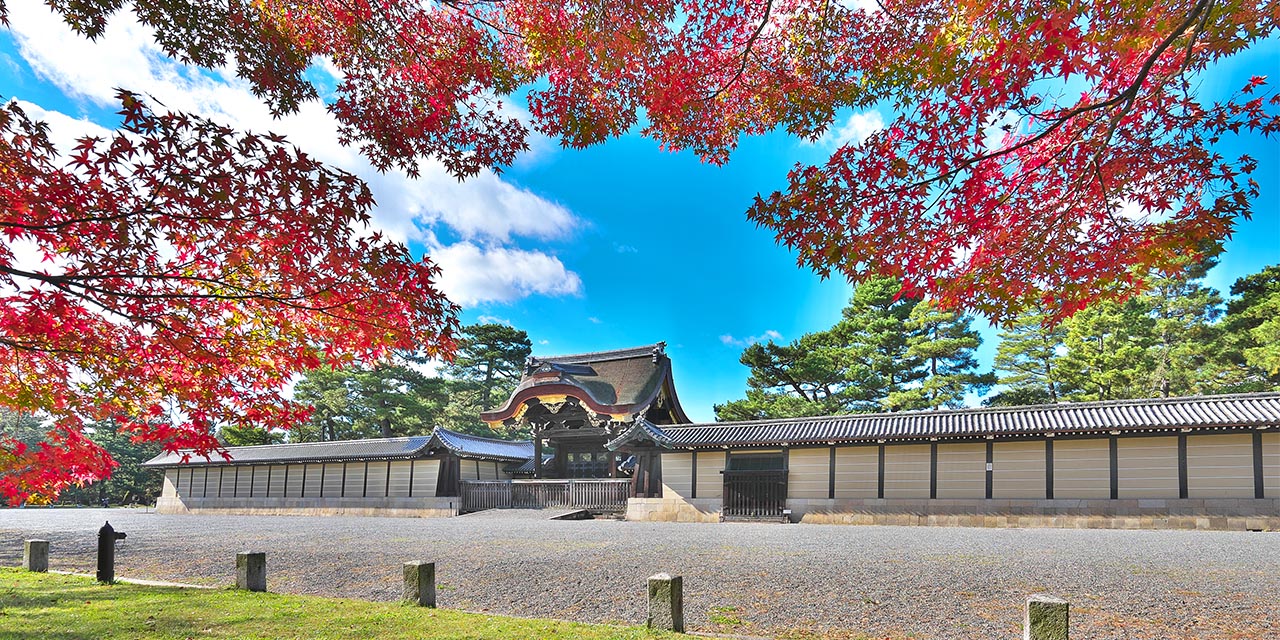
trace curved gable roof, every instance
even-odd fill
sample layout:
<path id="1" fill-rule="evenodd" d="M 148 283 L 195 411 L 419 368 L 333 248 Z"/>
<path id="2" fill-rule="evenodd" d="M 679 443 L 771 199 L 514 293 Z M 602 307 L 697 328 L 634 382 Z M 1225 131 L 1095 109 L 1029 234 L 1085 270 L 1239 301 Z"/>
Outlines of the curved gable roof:
<path id="1" fill-rule="evenodd" d="M 502 406 L 482 413 L 480 418 L 490 423 L 498 423 L 518 415 L 527 401 L 538 398 L 568 396 L 578 398 L 595 413 L 619 416 L 635 413 L 650 405 L 665 388 L 672 404 L 671 410 L 678 422 L 689 422 L 679 405 L 671 378 L 671 362 L 665 351 L 665 343 L 625 349 L 548 357 L 530 357 L 518 387 Z"/>

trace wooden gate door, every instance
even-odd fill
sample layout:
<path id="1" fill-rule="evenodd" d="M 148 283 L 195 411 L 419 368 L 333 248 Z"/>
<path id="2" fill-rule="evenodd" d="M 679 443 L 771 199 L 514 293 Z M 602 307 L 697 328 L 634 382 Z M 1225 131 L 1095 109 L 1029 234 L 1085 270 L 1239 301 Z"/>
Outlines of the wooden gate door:
<path id="1" fill-rule="evenodd" d="M 781 518 L 786 507 L 787 489 L 787 469 L 773 469 L 771 470 L 724 470 L 723 516 L 727 519 L 770 519 Z"/>

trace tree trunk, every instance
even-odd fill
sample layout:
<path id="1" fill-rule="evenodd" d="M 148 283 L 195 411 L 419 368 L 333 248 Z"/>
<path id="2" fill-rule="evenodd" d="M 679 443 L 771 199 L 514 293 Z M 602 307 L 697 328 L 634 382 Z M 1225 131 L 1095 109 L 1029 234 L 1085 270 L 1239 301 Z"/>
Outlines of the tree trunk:
<path id="1" fill-rule="evenodd" d="M 392 437 L 390 420 L 385 411 L 388 406 L 387 400 L 383 397 L 380 401 L 380 405 L 383 410 L 383 414 L 380 420 L 381 434 L 383 438 L 388 438 Z"/>

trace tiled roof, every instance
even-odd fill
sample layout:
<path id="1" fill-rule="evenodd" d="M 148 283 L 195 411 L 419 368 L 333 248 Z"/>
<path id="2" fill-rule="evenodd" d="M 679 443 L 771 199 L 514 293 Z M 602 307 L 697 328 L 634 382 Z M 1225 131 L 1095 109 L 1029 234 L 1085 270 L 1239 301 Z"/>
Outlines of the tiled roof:
<path id="1" fill-rule="evenodd" d="M 229 462 L 214 454 L 209 461 L 199 456 L 191 456 L 185 464 L 181 459 L 190 451 L 163 453 L 144 463 L 144 467 L 169 467 L 183 464 L 198 465 L 214 464 L 293 463 L 335 461 L 408 459 L 426 456 L 433 449 L 444 448 L 463 456 L 507 460 L 521 460 L 533 457 L 533 444 L 529 441 L 504 441 L 478 437 L 437 428 L 431 436 L 426 436 L 250 446 L 242 447 L 228 447 L 227 451 L 232 457 Z"/>
<path id="2" fill-rule="evenodd" d="M 534 455 L 534 446 L 532 441 L 510 441 L 481 437 L 437 428 L 432 438 L 432 444 L 438 444 L 461 456 L 519 461 L 532 459 Z"/>
<path id="3" fill-rule="evenodd" d="M 905 412 L 665 426 L 657 427 L 668 440 L 667 446 L 682 448 L 893 440 L 1058 434 L 1165 429 L 1255 426 L 1280 426 L 1280 393 L 1249 394 L 1071 403 L 1017 407 Z"/>
<path id="4" fill-rule="evenodd" d="M 672 444 L 671 436 L 661 428 L 642 418 L 632 423 L 630 428 L 605 444 L 605 448 L 612 451 L 631 441 L 638 440 L 649 440 L 661 446 L 668 446 Z"/>
<path id="5" fill-rule="evenodd" d="M 507 465 L 504 469 L 507 473 L 518 474 L 533 474 L 535 470 L 534 460 L 531 456 L 529 459 L 521 463 L 514 463 Z M 543 463 L 544 467 L 549 466 L 554 459 L 554 455 L 543 455 Z"/>
<path id="6" fill-rule="evenodd" d="M 657 397 L 664 383 L 670 382 L 671 362 L 665 351 L 665 343 L 625 349 L 548 357 L 532 357 L 519 384 L 503 406 L 482 413 L 482 419 L 492 422 L 502 421 L 516 414 L 523 402 L 544 395 L 574 395 L 587 403 L 595 412 L 613 414 L 624 414 L 643 409 Z M 687 422 L 675 396 L 673 385 L 670 394 L 676 421 Z"/>
<path id="7" fill-rule="evenodd" d="M 658 343 L 654 344 L 623 349 L 546 357 L 536 357 L 535 360 L 541 362 L 550 362 L 562 364 L 588 364 L 616 360 L 648 357 L 652 358 L 654 352 L 662 353 L 665 347 L 665 343 Z"/>

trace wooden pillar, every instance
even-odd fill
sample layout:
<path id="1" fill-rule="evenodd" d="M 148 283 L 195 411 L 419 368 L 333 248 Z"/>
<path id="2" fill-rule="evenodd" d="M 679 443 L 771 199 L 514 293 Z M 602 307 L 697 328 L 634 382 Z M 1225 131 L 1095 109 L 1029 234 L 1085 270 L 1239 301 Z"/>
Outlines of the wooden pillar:
<path id="1" fill-rule="evenodd" d="M 1109 455 L 1110 459 L 1109 463 L 1110 469 L 1110 499 L 1114 500 L 1118 498 L 1119 481 L 1118 476 L 1118 438 L 1114 435 L 1109 436 Z"/>
<path id="2" fill-rule="evenodd" d="M 937 499 L 938 473 L 938 446 L 937 442 L 930 442 L 930 492 L 929 499 Z"/>
<path id="3" fill-rule="evenodd" d="M 1252 447 L 1255 491 L 1255 499 L 1261 499 L 1265 498 L 1265 488 L 1264 463 L 1262 434 L 1259 430 L 1252 433 Z"/>
<path id="4" fill-rule="evenodd" d="M 985 499 L 989 500 L 993 498 L 993 462 L 994 464 L 993 449 L 994 444 L 992 440 L 987 440 L 986 445 L 986 462 L 985 485 Z"/>
<path id="5" fill-rule="evenodd" d="M 1187 499 L 1189 496 L 1188 470 L 1187 451 L 1187 435 L 1184 433 L 1179 433 L 1177 437 L 1178 459 L 1178 465 L 1179 499 Z"/>
<path id="6" fill-rule="evenodd" d="M 877 499 L 884 499 L 885 495 L 885 444 L 881 443 L 878 446 L 878 469 L 877 492 Z"/>
<path id="7" fill-rule="evenodd" d="M 698 471 L 697 467 L 698 463 L 698 452 L 693 450 L 691 457 L 691 480 L 690 499 L 697 499 L 697 487 Z"/>
<path id="8" fill-rule="evenodd" d="M 834 445 L 830 447 L 829 454 L 828 477 L 828 499 L 835 499 L 836 473 L 836 448 Z"/>
<path id="9" fill-rule="evenodd" d="M 541 479 L 543 476 L 542 460 L 543 456 L 543 441 L 540 435 L 535 434 L 534 441 L 534 479 Z"/>
<path id="10" fill-rule="evenodd" d="M 1053 451 L 1054 441 L 1050 438 L 1046 438 L 1046 499 L 1050 500 L 1054 499 L 1054 458 Z"/>

